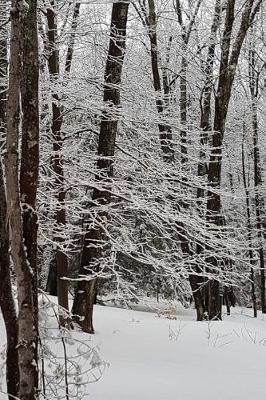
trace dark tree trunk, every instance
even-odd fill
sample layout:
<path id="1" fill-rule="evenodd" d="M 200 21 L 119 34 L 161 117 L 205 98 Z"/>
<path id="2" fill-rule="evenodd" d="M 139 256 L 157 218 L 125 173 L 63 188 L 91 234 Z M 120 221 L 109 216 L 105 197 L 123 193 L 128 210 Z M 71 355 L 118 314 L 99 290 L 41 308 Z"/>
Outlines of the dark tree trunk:
<path id="1" fill-rule="evenodd" d="M 6 361 L 6 371 L 7 391 L 9 395 L 9 400 L 13 400 L 14 396 L 18 396 L 19 380 L 18 357 L 17 347 L 18 341 L 18 330 L 17 317 L 13 295 L 12 290 L 10 271 L 9 244 L 8 233 L 6 229 L 7 225 L 6 214 L 6 205 L 5 190 L 4 186 L 2 165 L 0 159 L 0 307 L 4 320 L 6 331 L 7 342 Z"/>
<path id="2" fill-rule="evenodd" d="M 180 80 L 180 98 L 179 102 L 180 122 L 180 130 L 181 152 L 181 164 L 186 168 L 188 160 L 187 139 L 187 117 L 188 105 L 187 82 L 188 60 L 187 55 L 188 45 L 192 29 L 195 23 L 196 18 L 202 2 L 202 0 L 198 0 L 195 6 L 194 13 L 189 17 L 189 22 L 186 27 L 184 21 L 182 7 L 180 0 L 175 0 L 174 4 L 178 19 L 179 24 L 181 29 L 181 38 L 182 42 L 181 46 L 182 50 Z M 186 177 L 184 177 L 182 181 L 186 181 Z"/>
<path id="3" fill-rule="evenodd" d="M 264 244 L 263 227 L 262 223 L 261 212 L 261 201 L 260 197 L 259 190 L 262 184 L 262 177 L 260 163 L 260 157 L 258 139 L 258 123 L 256 106 L 253 102 L 252 110 L 253 134 L 253 148 L 254 170 L 255 199 L 256 218 L 256 222 L 257 234 L 259 243 L 259 247 L 258 251 L 259 255 L 260 275 L 260 282 L 261 304 L 261 309 L 262 313 L 266 313 L 265 285 L 265 267 Z"/>
<path id="4" fill-rule="evenodd" d="M 235 17 L 234 13 L 235 5 L 235 0 L 228 0 L 227 4 L 224 30 L 222 40 L 222 44 L 220 69 L 217 93 L 215 101 L 214 130 L 212 140 L 212 145 L 208 173 L 208 181 L 209 187 L 207 203 L 207 220 L 212 230 L 212 226 L 216 232 L 222 229 L 223 223 L 222 209 L 220 193 L 222 161 L 222 152 L 223 140 L 227 115 L 235 73 L 242 45 L 249 27 L 259 9 L 261 2 L 256 3 L 256 6 L 253 10 L 253 0 L 248 0 L 245 4 L 241 17 L 241 21 L 230 55 L 231 38 Z M 209 319 L 221 318 L 221 307 L 219 282 L 214 280 L 210 285 L 209 294 Z M 219 266 L 215 254 L 207 259 L 210 266 L 210 270 L 215 276 L 215 272 Z M 214 254 L 216 249 L 210 249 Z"/>
<path id="5" fill-rule="evenodd" d="M 71 29 L 70 40 L 68 46 L 66 58 L 65 68 L 65 72 L 69 74 L 71 70 L 72 63 L 74 51 L 75 38 L 79 15 L 80 13 L 80 2 L 77 2 L 74 7 L 73 17 L 72 18 Z"/>
<path id="6" fill-rule="evenodd" d="M 27 16 L 24 1 L 13 0 L 11 6 L 11 28 L 10 51 L 9 82 L 7 108 L 7 142 L 6 165 L 7 199 L 7 209 L 11 255 L 17 279 L 18 307 L 18 343 L 19 385 L 19 396 L 20 400 L 31 400 L 37 397 L 38 389 L 35 382 L 38 382 L 38 371 L 35 362 L 35 348 L 37 339 L 36 312 L 36 308 L 34 304 L 34 273 L 27 258 L 23 234 L 23 224 L 21 212 L 21 203 L 19 183 L 19 127 L 20 105 L 21 65 L 21 49 L 25 49 L 24 36 L 21 29 L 21 22 L 27 24 Z M 31 58 L 30 54 L 27 55 Z"/>
<path id="7" fill-rule="evenodd" d="M 146 25 L 147 24 L 150 42 L 150 50 L 153 82 L 156 98 L 156 104 L 157 110 L 159 115 L 163 116 L 165 109 L 163 98 L 162 87 L 159 69 L 158 60 L 158 48 L 156 27 L 157 25 L 157 20 L 155 7 L 154 0 L 148 0 L 149 8 L 149 15 L 147 16 L 146 10 L 142 10 L 145 12 Z M 159 123 L 158 126 L 160 134 L 160 144 L 164 160 L 167 162 L 171 162 L 174 156 L 173 152 L 172 143 L 172 136 L 171 127 L 165 124 Z"/>
<path id="8" fill-rule="evenodd" d="M 18 396 L 19 380 L 18 355 L 17 349 L 18 339 L 18 330 L 17 317 L 12 290 L 10 271 L 9 244 L 9 240 L 7 228 L 7 214 L 6 195 L 4 183 L 4 177 L 1 154 L 0 157 L 0 307 L 3 317 L 5 325 L 7 342 L 6 359 L 6 375 L 7 391 L 9 395 L 9 400 L 13 400 L 14 396 Z M 2 27 L 0 43 L 0 136 L 5 135 L 6 131 L 6 108 L 7 86 L 7 31 Z M 7 4 L 6 0 L 1 0 L 0 5 L 1 17 L 0 22 L 4 23 L 7 17 Z"/>
<path id="9" fill-rule="evenodd" d="M 188 66 L 187 57 L 187 45 L 186 41 L 183 41 L 182 49 L 183 53 L 181 60 L 180 84 L 180 102 L 179 100 L 180 108 L 180 126 L 181 124 L 180 130 L 181 152 L 181 162 L 185 167 L 188 161 L 187 140 L 187 101 L 188 103 L 187 94 L 187 70 Z"/>
<path id="10" fill-rule="evenodd" d="M 56 231 L 54 239 L 56 243 L 55 258 L 55 265 L 51 264 L 48 278 L 47 289 L 50 289 L 50 294 L 55 294 L 55 287 L 54 278 L 56 275 L 58 302 L 59 306 L 68 311 L 69 310 L 68 297 L 68 281 L 61 278 L 68 276 L 68 263 L 67 256 L 64 251 L 64 238 L 60 234 L 66 224 L 65 194 L 65 184 L 63 160 L 62 152 L 64 140 L 61 130 L 62 124 L 62 115 L 60 105 L 60 99 L 57 93 L 53 91 L 52 96 L 52 124 L 51 128 L 53 140 L 53 147 L 52 168 L 54 175 L 57 203 L 56 208 Z M 51 8 L 47 8 L 48 38 L 48 67 L 51 81 L 54 85 L 59 75 L 59 52 L 57 46 L 57 28 L 56 17 L 54 9 L 55 3 L 51 0 Z M 60 311 L 60 321 L 63 326 L 68 321 Z"/>
<path id="11" fill-rule="evenodd" d="M 253 267 L 254 263 L 254 259 L 252 247 L 252 229 L 251 222 L 250 201 L 250 196 L 246 178 L 245 158 L 244 145 L 244 139 L 243 137 L 242 148 L 242 165 L 243 181 L 245 193 L 246 206 L 247 218 L 248 240 L 249 248 L 249 256 L 251 268 L 250 274 L 251 286 L 251 295 L 253 307 L 253 312 L 255 319 L 257 316 L 257 304 L 255 286 L 255 282 L 254 269 Z"/>
<path id="12" fill-rule="evenodd" d="M 37 335 L 35 345 L 35 362 L 38 366 L 38 279 L 39 273 L 37 263 L 37 242 L 38 220 L 36 210 L 36 201 L 39 166 L 39 72 L 38 49 L 37 10 L 37 0 L 27 0 L 29 8 L 21 26 L 21 47 L 22 51 L 21 84 L 22 133 L 21 150 L 20 181 L 20 195 L 22 211 L 23 225 L 23 236 L 27 254 L 27 259 L 30 265 L 32 272 L 32 281 L 34 310 L 34 322 Z M 36 373 L 36 377 L 35 387 L 38 388 L 38 376 Z"/>
<path id="13" fill-rule="evenodd" d="M 201 148 L 199 157 L 200 159 L 198 166 L 198 176 L 202 178 L 207 175 L 207 162 L 204 148 L 208 141 L 208 136 L 212 128 L 211 119 L 211 99 L 213 79 L 213 69 L 215 57 L 215 51 L 217 31 L 220 25 L 221 15 L 221 0 L 216 0 L 213 19 L 211 28 L 210 39 L 207 55 L 205 66 L 205 82 L 203 90 L 201 106 L 201 114 L 200 127 L 201 131 L 200 142 Z M 207 279 L 196 275 L 193 280 L 198 280 L 198 286 L 201 285 L 202 289 L 198 295 L 203 297 L 201 302 L 204 306 L 204 313 L 208 314 L 208 298 L 209 292 Z M 205 190 L 201 187 L 198 187 L 197 192 L 197 203 L 199 210 L 199 214 L 203 214 L 202 206 L 205 194 Z M 203 246 L 198 243 L 196 246 L 196 251 L 198 255 L 204 250 Z"/>
<path id="14" fill-rule="evenodd" d="M 113 156 L 114 156 L 118 122 L 117 115 L 119 111 L 120 99 L 120 87 L 124 55 L 126 44 L 126 29 L 129 3 L 124 1 L 119 1 L 113 4 L 111 20 L 109 49 L 106 63 L 104 95 L 105 110 L 103 114 L 101 123 L 98 147 L 98 157 L 97 167 L 98 171 L 97 180 L 102 189 L 94 189 L 92 197 L 93 203 L 105 206 L 111 202 L 111 179 L 113 175 Z M 92 273 L 97 273 L 101 261 L 109 247 L 108 242 L 101 225 L 105 225 L 108 220 L 108 211 L 98 211 L 93 228 L 89 229 L 85 236 L 81 266 L 79 272 L 81 276 L 86 275 L 87 280 L 79 281 L 76 289 L 72 312 L 75 316 L 77 322 L 85 332 L 94 333 L 93 320 L 93 308 L 97 291 L 97 278 L 88 279 Z"/>
<path id="15" fill-rule="evenodd" d="M 259 246 L 258 247 L 260 271 L 260 279 L 261 309 L 262 313 L 266 313 L 265 284 L 265 265 L 263 227 L 261 214 L 262 206 L 262 199 L 259 191 L 262 185 L 262 177 L 259 144 L 258 139 L 259 129 L 257 108 L 258 96 L 258 90 L 259 74 L 256 70 L 255 60 L 256 56 L 255 50 L 252 47 L 249 51 L 249 86 L 251 97 L 251 116 L 252 120 L 253 142 L 253 151 L 254 173 L 255 202 L 256 226 Z"/>
<path id="16" fill-rule="evenodd" d="M 207 55 L 205 66 L 205 80 L 202 97 L 201 104 L 201 116 L 200 125 L 201 133 L 200 142 L 201 146 L 200 157 L 200 161 L 198 167 L 198 176 L 202 177 L 206 176 L 207 172 L 207 163 L 205 153 L 203 149 L 208 141 L 208 134 L 212 130 L 211 115 L 211 99 L 213 80 L 213 71 L 215 56 L 216 38 L 218 29 L 220 25 L 221 17 L 221 0 L 216 0 L 213 19 L 211 28 L 210 39 Z M 198 188 L 197 193 L 197 198 L 201 200 L 204 196 L 204 191 L 202 188 Z"/>

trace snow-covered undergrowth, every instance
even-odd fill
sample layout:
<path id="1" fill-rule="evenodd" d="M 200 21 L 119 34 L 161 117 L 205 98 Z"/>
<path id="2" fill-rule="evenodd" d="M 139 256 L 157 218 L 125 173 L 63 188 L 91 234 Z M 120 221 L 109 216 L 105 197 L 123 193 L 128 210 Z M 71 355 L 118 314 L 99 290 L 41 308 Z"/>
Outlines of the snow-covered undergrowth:
<path id="1" fill-rule="evenodd" d="M 168 314 L 160 312 L 166 306 L 161 304 L 158 312 L 144 312 L 104 306 L 95 306 L 95 322 L 96 334 L 92 337 L 81 332 L 72 332 L 68 339 L 64 336 L 67 349 L 73 374 L 69 381 L 73 383 L 71 387 L 73 395 L 76 389 L 75 382 L 80 388 L 80 397 L 84 400 L 195 400 L 263 400 L 266 396 L 266 388 L 264 381 L 266 366 L 266 318 L 260 314 L 258 319 L 253 319 L 251 310 L 234 308 L 231 316 L 224 316 L 223 322 L 196 322 L 194 310 L 182 308 L 179 304 L 175 316 L 171 311 L 170 316 L 177 319 L 167 319 Z M 45 326 L 48 336 L 52 337 L 48 342 L 52 356 L 47 353 L 46 368 L 51 372 L 46 381 L 61 379 L 59 394 L 65 398 L 63 391 L 64 377 L 62 366 L 65 362 L 61 336 L 56 327 L 56 322 L 50 306 Z M 0 320 L 1 345 L 4 341 L 3 324 Z M 58 399 L 50 392 L 46 399 Z M 92 381 L 83 387 L 81 383 L 87 380 Z M 0 399 L 5 400 L 6 396 L 0 394 Z M 56 365 L 57 358 L 61 367 Z M 106 360 L 107 364 L 103 363 L 102 359 Z"/>
<path id="2" fill-rule="evenodd" d="M 40 335 L 39 346 L 40 359 L 39 363 L 40 391 L 40 400 L 59 400 L 63 399 L 76 400 L 88 399 L 91 383 L 95 382 L 100 379 L 107 365 L 107 363 L 101 358 L 98 344 L 93 335 L 86 334 L 78 330 L 67 329 L 63 328 L 59 329 L 58 308 L 56 298 L 44 295 L 39 295 L 39 318 L 40 322 L 39 331 Z M 6 392 L 4 363 L 5 353 L 5 331 L 3 322 L 0 313 L 0 343 L 2 356 L 0 362 L 0 400 L 7 400 Z"/>

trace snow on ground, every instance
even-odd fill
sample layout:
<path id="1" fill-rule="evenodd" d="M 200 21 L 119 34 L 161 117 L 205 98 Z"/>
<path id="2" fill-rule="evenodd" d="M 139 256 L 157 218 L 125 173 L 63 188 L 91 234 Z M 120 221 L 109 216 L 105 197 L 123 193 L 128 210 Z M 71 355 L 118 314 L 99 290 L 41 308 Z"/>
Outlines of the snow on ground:
<path id="1" fill-rule="evenodd" d="M 104 306 L 95 306 L 95 323 L 96 333 L 93 338 L 94 345 L 99 344 L 101 355 L 109 364 L 100 380 L 89 385 L 89 395 L 84 396 L 84 400 L 211 400 L 264 400 L 266 396 L 265 374 L 266 370 L 266 318 L 260 314 L 257 320 L 251 318 L 251 310 L 234 308 L 231 316 L 224 316 L 224 322 L 195 322 L 195 310 L 185 310 L 179 306 L 176 321 L 160 317 L 156 313 L 136 311 Z M 3 345 L 3 325 L 0 317 L 1 343 Z M 81 339 L 83 334 L 78 332 L 73 334 Z M 1 400 L 7 398 L 0 395 Z"/>
<path id="2" fill-rule="evenodd" d="M 96 337 L 100 341 L 102 357 L 111 364 L 99 382 L 91 385 L 91 400 L 195 400 L 261 400 L 266 398 L 265 374 L 266 370 L 266 320 L 260 315 L 257 321 L 250 317 L 251 311 L 237 308 L 233 311 L 232 316 L 225 316 L 223 322 L 195 322 L 195 310 L 179 310 L 177 320 L 160 319 L 157 314 L 97 306 L 95 312 Z"/>

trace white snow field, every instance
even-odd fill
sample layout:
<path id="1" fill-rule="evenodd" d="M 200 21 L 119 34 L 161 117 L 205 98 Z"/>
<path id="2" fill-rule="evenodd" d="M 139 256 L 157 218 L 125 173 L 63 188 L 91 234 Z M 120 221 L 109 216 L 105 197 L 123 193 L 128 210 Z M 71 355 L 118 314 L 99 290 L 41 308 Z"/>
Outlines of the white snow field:
<path id="1" fill-rule="evenodd" d="M 104 306 L 95 306 L 95 324 L 96 332 L 92 340 L 94 346 L 99 344 L 101 357 L 109 364 L 100 380 L 89 385 L 89 395 L 84 395 L 83 400 L 264 400 L 266 396 L 265 376 L 266 372 L 266 318 L 260 314 L 257 320 L 253 319 L 251 310 L 237 308 L 233 309 L 231 316 L 224 316 L 224 321 L 210 322 L 195 322 L 195 310 L 187 310 L 178 305 L 176 320 L 170 320 L 164 317 L 159 317 L 156 312 L 142 312 Z M 0 317 L 1 346 L 4 342 L 4 334 L 2 321 Z M 76 331 L 75 335 L 81 340 L 85 335 Z M 6 395 L 0 394 L 0 400 L 6 400 Z"/>
<path id="2" fill-rule="evenodd" d="M 262 400 L 266 398 L 265 376 L 266 372 L 266 320 L 260 313 L 257 321 L 251 317 L 251 310 L 237 308 L 232 310 L 232 316 L 224 316 L 224 321 L 210 322 L 195 322 L 195 310 L 178 309 L 177 320 L 171 320 L 160 318 L 154 313 L 134 311 L 98 306 L 95 311 L 95 320 L 96 336 L 101 345 L 101 354 L 110 365 L 99 382 L 90 385 L 91 400 L 228 400 Z"/>

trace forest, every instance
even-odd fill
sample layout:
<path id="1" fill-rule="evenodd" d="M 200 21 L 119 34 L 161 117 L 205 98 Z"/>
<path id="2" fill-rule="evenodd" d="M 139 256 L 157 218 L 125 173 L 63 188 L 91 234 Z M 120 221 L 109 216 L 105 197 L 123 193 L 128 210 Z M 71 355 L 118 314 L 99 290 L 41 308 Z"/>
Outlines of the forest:
<path id="1" fill-rule="evenodd" d="M 117 395 L 108 378 L 112 368 L 102 354 L 97 339 L 99 332 L 104 335 L 111 329 L 122 336 L 124 318 L 152 327 L 151 314 L 157 323 L 148 335 L 152 338 L 167 328 L 167 340 L 177 344 L 184 339 L 191 350 L 196 346 L 198 334 L 207 333 L 207 347 L 220 348 L 218 344 L 228 333 L 224 333 L 239 313 L 260 330 L 260 339 L 247 327 L 240 326 L 241 338 L 256 344 L 266 345 L 266 266 L 266 139 L 266 1 L 260 0 L 0 0 L 0 346 L 0 400 L 116 399 L 201 400 L 196 392 L 178 397 L 174 386 L 171 394 L 130 394 Z M 246 400 L 245 394 L 238 397 L 234 391 L 216 400 Z M 183 332 L 183 313 L 190 329 L 189 333 Z M 100 390 L 108 368 L 105 392 Z M 89 393 L 96 384 L 100 389 L 98 394 Z M 202 399 L 210 400 L 213 394 L 206 392 Z M 140 333 L 138 347 L 143 345 Z M 123 366 L 119 378 L 123 381 Z M 255 400 L 264 399 L 259 393 Z"/>

